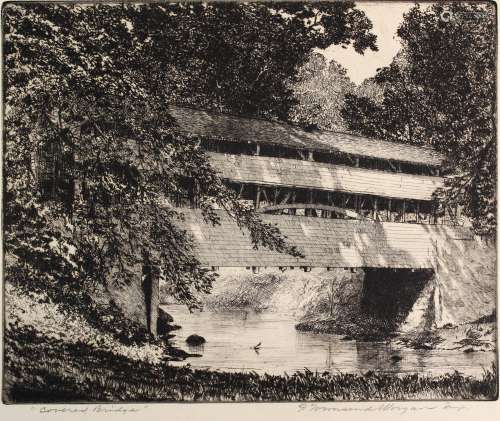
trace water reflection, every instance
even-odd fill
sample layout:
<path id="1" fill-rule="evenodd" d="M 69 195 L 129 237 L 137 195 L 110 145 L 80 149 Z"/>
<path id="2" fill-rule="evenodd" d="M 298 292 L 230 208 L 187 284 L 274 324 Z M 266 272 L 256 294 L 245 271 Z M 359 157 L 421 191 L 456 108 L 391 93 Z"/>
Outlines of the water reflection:
<path id="1" fill-rule="evenodd" d="M 344 340 L 341 336 L 295 331 L 293 319 L 287 315 L 272 313 L 251 313 L 231 312 L 227 313 L 199 312 L 191 313 L 182 306 L 168 306 L 164 309 L 171 314 L 182 329 L 175 331 L 174 343 L 189 352 L 203 355 L 177 364 L 181 365 L 189 362 L 191 366 L 232 371 L 252 371 L 276 374 L 290 373 L 307 368 L 312 371 L 351 372 L 383 371 L 388 372 L 421 372 L 437 374 L 457 370 L 465 374 L 482 375 L 483 368 L 489 368 L 495 357 L 493 352 L 466 353 L 453 351 L 417 350 L 401 350 L 390 342 L 379 343 Z M 188 346 L 185 340 L 190 334 L 198 334 L 204 337 L 207 343 L 197 346 Z M 260 347 L 254 348 L 260 343 Z"/>
<path id="2" fill-rule="evenodd" d="M 186 343 L 187 351 L 188 352 L 192 354 L 198 354 L 203 355 L 205 348 L 205 344 L 194 345 Z"/>
<path id="3" fill-rule="evenodd" d="M 401 350 L 393 347 L 392 343 L 378 343 L 356 342 L 356 351 L 357 365 L 360 371 L 364 372 L 372 370 L 377 370 L 391 372 L 397 372 L 404 371 L 405 357 Z"/>

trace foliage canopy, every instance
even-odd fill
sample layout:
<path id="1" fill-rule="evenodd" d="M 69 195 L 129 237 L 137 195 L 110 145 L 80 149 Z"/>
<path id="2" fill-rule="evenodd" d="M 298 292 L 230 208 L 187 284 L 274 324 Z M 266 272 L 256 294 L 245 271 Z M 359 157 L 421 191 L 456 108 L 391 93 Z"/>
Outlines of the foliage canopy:
<path id="1" fill-rule="evenodd" d="M 313 47 L 353 43 L 357 51 L 375 47 L 370 21 L 350 2 L 308 4 L 298 3 L 232 3 L 137 5 L 86 5 L 23 3 L 11 3 L 4 8 L 4 96 L 6 103 L 4 177 L 4 213 L 5 245 L 9 260 L 7 278 L 60 288 L 89 290 L 110 280 L 124 285 L 135 276 L 137 267 L 158 267 L 174 286 L 174 296 L 191 307 L 198 305 L 196 293 L 209 291 L 216 275 L 200 266 L 192 252 L 192 241 L 174 222 L 182 216 L 167 202 L 172 196 L 196 193 L 206 221 L 217 224 L 214 206 L 222 207 L 232 214 L 240 226 L 248 230 L 254 245 L 299 255 L 274 226 L 263 223 L 250 208 L 238 202 L 234 194 L 226 189 L 194 138 L 179 136 L 167 112 L 167 103 L 176 102 L 276 118 L 285 116 L 291 104 L 288 83 Z"/>
<path id="2" fill-rule="evenodd" d="M 350 129 L 363 134 L 390 140 L 433 147 L 448 157 L 447 170 L 450 175 L 446 188 L 438 193 L 443 205 L 451 207 L 460 206 L 466 216 L 470 217 L 477 232 L 481 234 L 495 234 L 496 224 L 496 56 L 495 52 L 496 28 L 496 17 L 493 4 L 454 3 L 438 4 L 424 7 L 416 6 L 406 13 L 398 31 L 403 47 L 390 66 L 380 69 L 373 81 L 384 91 L 382 103 L 364 95 L 347 94 L 343 115 Z"/>
<path id="3" fill-rule="evenodd" d="M 328 64 L 323 54 L 313 53 L 309 61 L 300 68 L 297 81 L 293 86 L 294 97 L 297 102 L 290 111 L 290 119 L 304 126 L 314 125 L 323 130 L 348 131 L 341 114 L 346 95 L 355 91 L 355 85 L 348 77 L 344 68 L 332 59 Z"/>

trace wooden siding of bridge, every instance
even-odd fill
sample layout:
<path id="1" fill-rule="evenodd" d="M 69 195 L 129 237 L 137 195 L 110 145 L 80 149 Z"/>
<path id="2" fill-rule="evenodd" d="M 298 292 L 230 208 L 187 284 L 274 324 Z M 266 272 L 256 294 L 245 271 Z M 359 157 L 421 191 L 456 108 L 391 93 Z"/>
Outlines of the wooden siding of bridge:
<path id="1" fill-rule="evenodd" d="M 284 159 L 260 156 L 234 155 L 215 153 L 208 153 L 211 162 L 224 179 L 237 182 L 316 189 L 361 194 L 366 194 L 399 199 L 430 200 L 434 191 L 443 185 L 443 179 L 439 177 L 422 176 L 399 173 L 393 173 L 301 160 Z"/>
<path id="2" fill-rule="evenodd" d="M 350 134 L 321 130 L 317 130 L 310 132 L 286 123 L 238 116 L 205 111 L 171 105 L 168 112 L 175 120 L 181 132 L 185 134 L 240 143 L 262 143 L 283 146 L 295 149 L 304 149 L 328 152 L 335 152 L 379 159 L 435 166 L 441 166 L 444 156 L 429 148 L 391 142 Z"/>
<path id="3" fill-rule="evenodd" d="M 222 224 L 215 226 L 204 223 L 200 211 L 184 209 L 185 220 L 181 224 L 193 237 L 195 244 L 195 253 L 203 266 L 229 267 L 336 267 L 353 268 L 362 267 L 385 268 L 434 268 L 436 241 L 470 240 L 474 238 L 467 228 L 445 226 L 392 223 L 379 223 L 368 221 L 331 219 L 296 216 L 272 215 L 260 215 L 265 222 L 276 224 L 292 244 L 296 245 L 305 257 L 296 258 L 286 254 L 281 254 L 261 247 L 255 251 L 250 241 L 248 232 L 240 230 L 232 218 L 222 211 L 217 211 Z"/>

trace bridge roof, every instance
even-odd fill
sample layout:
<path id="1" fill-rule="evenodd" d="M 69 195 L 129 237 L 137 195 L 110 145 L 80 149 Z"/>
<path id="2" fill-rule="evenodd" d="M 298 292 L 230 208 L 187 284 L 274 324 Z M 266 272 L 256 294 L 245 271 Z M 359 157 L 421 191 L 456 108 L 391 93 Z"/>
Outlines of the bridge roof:
<path id="1" fill-rule="evenodd" d="M 373 158 L 433 166 L 441 166 L 444 156 L 429 148 L 391 142 L 344 133 L 320 130 L 310 132 L 289 124 L 261 119 L 243 117 L 175 106 L 170 106 L 169 111 L 183 133 L 207 138 L 244 143 L 260 143 L 273 144 L 296 149 L 306 149 L 327 152 L 336 152 Z"/>
<path id="2" fill-rule="evenodd" d="M 455 227 L 392 223 L 376 223 L 371 221 L 330 219 L 296 216 L 272 215 L 260 215 L 265 222 L 277 225 L 283 234 L 303 252 L 305 258 L 298 258 L 261 248 L 254 250 L 247 231 L 240 230 L 232 218 L 223 211 L 216 211 L 222 224 L 215 226 L 204 223 L 200 211 L 184 209 L 185 220 L 181 224 L 193 237 L 195 244 L 195 253 L 203 266 L 246 267 L 250 266 L 271 267 L 287 266 L 334 267 L 432 268 L 434 259 L 434 241 L 438 235 L 441 239 L 466 238 L 473 238 L 469 230 Z"/>
<path id="3" fill-rule="evenodd" d="M 374 195 L 391 198 L 421 200 L 431 200 L 433 192 L 438 188 L 443 186 L 443 178 L 399 173 L 393 173 L 317 162 L 259 156 L 235 155 L 229 155 L 218 153 L 208 153 L 210 162 L 220 173 L 223 178 L 232 181 L 265 185 L 286 186 L 361 194 Z"/>

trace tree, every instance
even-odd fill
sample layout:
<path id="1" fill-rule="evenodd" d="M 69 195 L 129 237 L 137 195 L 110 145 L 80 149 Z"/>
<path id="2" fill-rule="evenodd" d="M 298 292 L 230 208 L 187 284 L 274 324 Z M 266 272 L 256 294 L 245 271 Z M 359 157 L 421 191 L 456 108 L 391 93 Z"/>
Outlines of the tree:
<path id="1" fill-rule="evenodd" d="M 363 97 L 369 99 L 377 105 L 381 105 L 383 101 L 384 97 L 384 86 L 376 82 L 375 78 L 371 77 L 373 78 L 368 78 L 363 81 L 360 85 L 356 87 L 354 94 L 358 97 Z"/>
<path id="2" fill-rule="evenodd" d="M 348 77 L 344 68 L 333 60 L 327 64 L 323 55 L 314 53 L 306 64 L 301 67 L 298 73 L 298 82 L 293 85 L 294 95 L 298 103 L 290 111 L 291 120 L 304 125 L 314 124 L 321 129 L 345 132 L 346 128 L 341 115 L 345 96 L 349 93 L 354 91 L 355 85 Z"/>
<path id="3" fill-rule="evenodd" d="M 348 95 L 342 114 L 350 129 L 361 134 L 391 141 L 424 145 L 427 139 L 422 132 L 423 128 L 419 117 L 429 111 L 422 108 L 425 97 L 420 86 L 413 84 L 408 75 L 408 66 L 406 54 L 403 48 L 395 57 L 389 66 L 379 69 L 375 77 L 369 80 L 371 87 L 364 85 L 354 94 Z"/>
<path id="4" fill-rule="evenodd" d="M 24 259 L 22 263 L 31 265 L 43 282 L 49 275 L 70 283 L 72 276 L 62 277 L 57 265 L 49 264 L 44 256 L 41 264 L 34 258 L 40 245 L 46 254 L 61 262 L 69 256 L 68 271 L 79 277 L 83 287 L 87 283 L 105 284 L 109 279 L 124 284 L 134 277 L 134 266 L 160 267 L 176 287 L 176 297 L 190 306 L 197 305 L 195 291 L 208 292 L 214 277 L 213 273 L 201 268 L 192 253 L 190 239 L 176 226 L 177 212 L 163 202 L 175 193 L 185 193 L 192 182 L 199 184 L 200 205 L 208 221 L 218 223 L 212 208 L 212 201 L 230 210 L 240 225 L 248 228 L 255 245 L 296 253 L 295 249 L 287 245 L 275 227 L 262 223 L 252 211 L 238 202 L 233 194 L 226 190 L 195 142 L 175 135 L 170 121 L 165 116 L 163 98 L 151 95 L 135 68 L 137 57 L 134 52 L 141 48 L 136 42 L 120 9 L 116 7 L 86 7 L 30 4 L 25 6 L 11 5 L 6 11 L 6 100 L 8 105 L 5 168 L 5 207 L 6 250 Z M 68 177 L 80 181 L 80 191 L 73 197 L 71 212 L 59 206 L 45 207 L 36 186 L 38 181 L 32 155 L 57 143 L 59 150 L 69 149 L 75 158 L 73 166 L 68 169 Z M 29 214 L 34 225 L 29 230 L 23 227 Z M 57 241 L 66 250 L 57 250 L 50 244 Z M 34 226 L 47 227 L 40 232 Z M 69 248 L 76 251 L 68 255 Z"/>
<path id="5" fill-rule="evenodd" d="M 148 68 L 148 81 L 155 84 L 156 88 L 169 97 L 175 97 L 177 102 L 209 109 L 285 120 L 294 102 L 290 85 L 295 81 L 298 68 L 303 65 L 314 48 L 325 48 L 331 44 L 348 45 L 353 44 L 356 51 L 361 53 L 368 48 L 375 50 L 375 35 L 370 33 L 371 23 L 363 13 L 355 8 L 353 2 L 321 2 L 311 3 L 289 2 L 251 3 L 245 4 L 231 2 L 187 5 L 183 4 L 170 4 L 137 6 L 130 15 L 136 35 L 147 47 L 148 60 L 141 62 L 141 66 Z"/>
<path id="6" fill-rule="evenodd" d="M 397 32 L 407 45 L 410 77 L 416 84 L 422 86 L 426 93 L 426 108 L 435 112 L 426 115 L 422 125 L 428 128 L 425 133 L 429 138 L 428 143 L 448 155 L 448 166 L 454 173 L 441 197 L 451 205 L 462 205 L 466 215 L 472 218 L 476 232 L 494 234 L 496 225 L 496 120 L 495 116 L 496 90 L 495 37 L 496 29 L 494 5 L 488 4 L 457 4 L 435 6 L 427 10 L 413 8 Z"/>
<path id="7" fill-rule="evenodd" d="M 266 33 L 275 36 L 274 27 L 293 33 L 295 42 L 303 35 L 312 46 L 331 38 L 347 44 L 352 39 L 359 50 L 370 46 L 370 35 L 363 27 L 365 20 L 352 6 L 332 6 L 338 18 L 363 26 L 359 31 L 346 30 L 344 35 L 310 35 L 313 27 L 303 24 L 299 17 L 309 6 L 281 4 L 279 10 L 260 5 L 193 4 L 163 5 L 90 5 L 11 3 L 4 10 L 5 57 L 4 96 L 6 103 L 5 133 L 4 202 L 5 247 L 9 257 L 7 278 L 57 292 L 90 290 L 111 280 L 124 285 L 134 277 L 137 266 L 162 270 L 175 287 L 174 296 L 191 307 L 199 305 L 195 294 L 209 291 L 216 275 L 200 266 L 192 251 L 192 240 L 175 223 L 182 216 L 168 204 L 169 196 L 191 194 L 195 185 L 199 196 L 199 205 L 207 222 L 219 223 L 213 210 L 215 203 L 231 213 L 240 226 L 249 230 L 253 244 L 295 255 L 301 254 L 283 238 L 276 227 L 262 222 L 252 210 L 236 200 L 236 196 L 225 187 L 193 139 L 178 135 L 168 113 L 167 103 L 177 101 L 184 95 L 189 101 L 235 110 L 242 98 L 266 88 L 268 93 L 263 103 L 255 93 L 239 110 L 277 116 L 287 93 L 278 82 L 286 67 L 290 78 L 295 69 L 284 66 L 277 77 L 261 76 L 256 87 L 255 66 L 245 66 L 255 60 L 260 65 L 259 72 L 267 65 L 279 69 L 285 53 L 264 37 L 259 41 L 245 21 L 258 22 L 256 30 L 268 29 Z M 239 43 L 226 36 L 242 31 L 245 42 Z M 305 46 L 287 53 L 298 58 L 306 50 Z M 292 14 L 291 20 L 277 13 L 283 7 Z M 247 56 L 249 43 L 256 43 Z"/>
<path id="8" fill-rule="evenodd" d="M 341 115 L 349 131 L 362 135 L 375 138 L 385 138 L 384 129 L 381 123 L 382 119 L 382 114 L 383 108 L 372 99 L 369 97 L 362 95 L 357 95 L 354 93 L 349 93 L 345 96 L 343 107 L 341 111 Z"/>
<path id="9" fill-rule="evenodd" d="M 383 88 L 384 98 L 380 106 L 359 97 L 347 97 L 344 116 L 352 130 L 386 139 L 432 147 L 448 156 L 446 172 L 454 175 L 447 180 L 445 189 L 438 193 L 444 207 L 462 206 L 465 215 L 471 218 L 477 233 L 494 233 L 496 225 L 496 134 L 495 111 L 496 98 L 495 35 L 495 10 L 490 4 L 452 3 L 438 4 L 423 8 L 417 5 L 408 12 L 398 30 L 403 46 L 391 65 L 380 70 L 374 80 Z"/>

